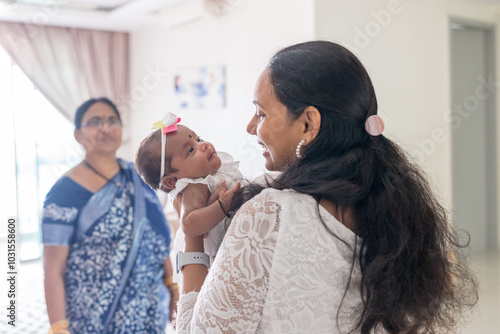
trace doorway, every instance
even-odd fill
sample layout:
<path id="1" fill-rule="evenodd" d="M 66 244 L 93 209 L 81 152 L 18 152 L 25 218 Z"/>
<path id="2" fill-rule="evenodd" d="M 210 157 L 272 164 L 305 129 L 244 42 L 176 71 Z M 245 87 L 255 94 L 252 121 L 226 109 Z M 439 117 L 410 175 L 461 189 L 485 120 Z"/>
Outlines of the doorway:
<path id="1" fill-rule="evenodd" d="M 471 239 L 470 247 L 474 253 L 498 249 L 499 242 L 497 177 L 496 120 L 495 36 L 494 27 L 456 19 L 450 21 L 451 88 L 452 108 L 450 120 L 452 144 L 452 171 L 453 203 L 452 218 L 455 226 L 470 233 Z"/>

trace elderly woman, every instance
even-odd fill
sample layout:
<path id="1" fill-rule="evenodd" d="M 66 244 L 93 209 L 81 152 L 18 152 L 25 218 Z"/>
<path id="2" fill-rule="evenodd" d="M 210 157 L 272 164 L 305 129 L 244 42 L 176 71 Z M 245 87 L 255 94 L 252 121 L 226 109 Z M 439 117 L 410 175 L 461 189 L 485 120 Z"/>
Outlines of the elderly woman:
<path id="1" fill-rule="evenodd" d="M 314 41 L 291 46 L 277 53 L 258 79 L 254 95 L 255 112 L 246 130 L 264 147 L 265 166 L 268 170 L 282 172 L 275 178 L 268 177 L 265 185 L 254 184 L 243 188 L 242 205 L 235 215 L 215 260 L 207 274 L 202 237 L 186 237 L 185 252 L 178 255 L 183 286 L 178 308 L 178 333 L 420 333 L 453 332 L 462 307 L 473 305 L 478 297 L 475 281 L 460 254 L 461 244 L 447 222 L 445 211 L 436 199 L 422 174 L 396 144 L 382 134 L 383 123 L 378 115 L 377 101 L 371 81 L 364 67 L 352 53 L 337 44 L 323 41 Z"/>
<path id="2" fill-rule="evenodd" d="M 116 106 L 106 98 L 88 100 L 79 107 L 75 116 L 75 137 L 85 150 L 85 159 L 69 171 L 58 180 L 47 195 L 42 216 L 42 236 L 44 247 L 45 292 L 48 315 L 51 326 L 49 333 L 164 333 L 168 308 L 164 307 L 166 294 L 162 281 L 168 286 L 171 294 L 171 317 L 178 297 L 176 286 L 170 283 L 172 269 L 169 257 L 170 234 L 167 222 L 155 194 L 138 176 L 132 164 L 116 158 L 116 151 L 121 146 L 122 122 Z"/>

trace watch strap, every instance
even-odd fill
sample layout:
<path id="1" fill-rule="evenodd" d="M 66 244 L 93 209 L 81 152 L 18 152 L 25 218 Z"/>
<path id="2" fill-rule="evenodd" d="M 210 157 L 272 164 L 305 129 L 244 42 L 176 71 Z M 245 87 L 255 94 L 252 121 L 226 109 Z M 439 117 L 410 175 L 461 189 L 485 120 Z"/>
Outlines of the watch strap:
<path id="1" fill-rule="evenodd" d="M 181 251 L 180 250 L 177 254 L 176 259 L 176 267 L 177 273 L 180 273 L 185 265 L 194 264 L 200 264 L 204 265 L 208 268 L 210 265 L 210 259 L 209 255 L 203 252 L 187 252 L 185 253 Z"/>

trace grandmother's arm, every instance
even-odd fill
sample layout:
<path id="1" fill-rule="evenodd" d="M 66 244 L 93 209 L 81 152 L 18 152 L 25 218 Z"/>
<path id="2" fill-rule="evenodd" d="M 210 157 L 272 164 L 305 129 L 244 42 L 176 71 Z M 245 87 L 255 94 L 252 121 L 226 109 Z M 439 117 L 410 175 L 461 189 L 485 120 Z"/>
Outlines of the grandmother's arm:
<path id="1" fill-rule="evenodd" d="M 179 295 L 178 286 L 173 281 L 173 269 L 171 261 L 169 255 L 164 261 L 163 265 L 164 269 L 163 280 L 165 286 L 168 290 L 170 294 L 169 315 L 169 321 L 172 322 L 175 320 L 175 316 L 177 311 L 177 303 L 179 299 Z"/>
<path id="2" fill-rule="evenodd" d="M 268 200 L 266 196 L 258 195 L 243 206 L 235 216 L 228 231 L 215 260 L 208 274 L 205 266 L 196 264 L 184 266 L 180 280 L 182 285 L 181 296 L 178 306 L 177 333 L 190 333 L 205 332 L 210 329 L 220 332 L 252 332 L 256 329 L 261 319 L 262 311 L 267 294 L 271 265 L 278 233 L 279 217 L 279 205 Z M 186 237 L 186 252 L 203 251 L 203 238 Z"/>
<path id="3" fill-rule="evenodd" d="M 46 304 L 49 321 L 50 325 L 66 319 L 65 298 L 65 290 L 64 277 L 66 270 L 66 266 L 69 250 L 69 246 L 59 246 L 45 245 L 43 255 L 44 279 L 44 285 Z"/>

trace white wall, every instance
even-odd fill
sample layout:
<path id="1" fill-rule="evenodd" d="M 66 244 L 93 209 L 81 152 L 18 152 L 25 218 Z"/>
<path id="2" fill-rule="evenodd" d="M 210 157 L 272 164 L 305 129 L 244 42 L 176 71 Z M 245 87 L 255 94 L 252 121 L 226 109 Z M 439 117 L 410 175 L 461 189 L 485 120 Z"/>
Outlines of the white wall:
<path id="1" fill-rule="evenodd" d="M 498 22 L 497 12 L 487 5 L 458 0 L 353 0 L 349 1 L 333 0 L 315 0 L 317 38 L 336 41 L 346 46 L 357 55 L 365 65 L 371 75 L 386 125 L 387 135 L 403 145 L 421 164 L 434 180 L 434 186 L 441 194 L 447 205 L 451 208 L 451 127 L 447 117 L 451 111 L 450 83 L 449 20 L 453 17 L 494 24 Z"/>
<path id="2" fill-rule="evenodd" d="M 149 133 L 150 124 L 169 111 L 177 112 L 185 122 L 206 139 L 212 141 L 219 150 L 228 151 L 241 161 L 244 173 L 249 176 L 262 170 L 263 162 L 259 148 L 254 145 L 255 139 L 246 134 L 245 127 L 254 109 L 251 103 L 255 80 L 273 53 L 283 46 L 311 39 L 325 39 L 339 42 L 352 50 L 366 66 L 373 80 L 386 126 L 386 134 L 404 146 L 421 164 L 430 175 L 447 206 L 451 209 L 451 125 L 446 118 L 451 112 L 450 82 L 449 25 L 450 17 L 454 17 L 499 25 L 499 7 L 463 0 L 247 0 L 230 2 L 238 5 L 227 16 L 220 18 L 208 17 L 173 29 L 161 24 L 131 33 L 131 88 L 140 90 L 151 71 L 156 69 L 169 74 L 159 78 L 158 87 L 147 91 L 146 96 L 132 96 L 132 111 L 127 130 L 128 135 L 123 154 L 131 159 L 140 140 Z M 227 108 L 219 110 L 179 110 L 172 107 L 172 75 L 178 68 L 224 63 L 227 67 Z M 497 129 L 500 129 L 500 115 L 497 119 Z"/>
<path id="3" fill-rule="evenodd" d="M 245 175 L 254 175 L 263 169 L 263 160 L 260 146 L 256 148 L 256 140 L 246 133 L 246 126 L 255 109 L 252 103 L 255 81 L 269 59 L 276 51 L 285 46 L 314 38 L 314 0 L 250 0 L 229 2 L 239 5 L 224 17 L 207 16 L 203 19 L 173 29 L 161 24 L 131 33 L 131 87 L 132 91 L 131 116 L 128 127 L 129 137 L 121 154 L 132 160 L 138 144 L 150 131 L 152 123 L 160 119 L 167 112 L 175 112 L 182 118 L 182 122 L 189 126 L 205 139 L 211 141 L 218 150 L 229 152 L 240 161 Z M 227 73 L 227 105 L 226 109 L 210 110 L 190 110 L 178 109 L 173 106 L 173 73 L 178 69 L 215 64 L 225 64 Z M 169 74 L 157 80 L 157 88 L 148 88 L 156 84 L 148 73 L 156 69 Z M 148 92 L 144 97 L 140 93 Z"/>

